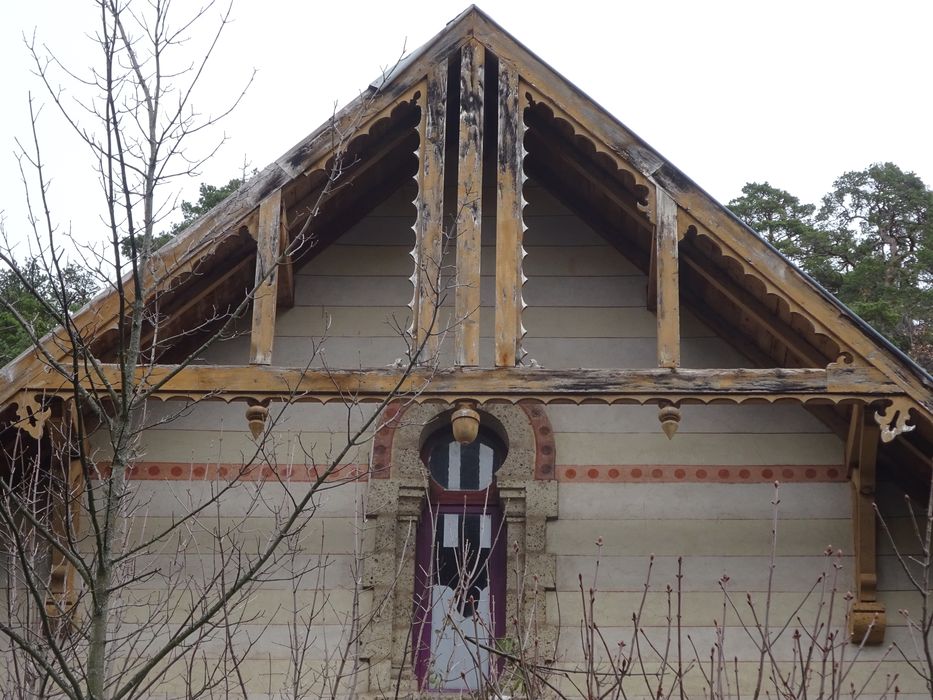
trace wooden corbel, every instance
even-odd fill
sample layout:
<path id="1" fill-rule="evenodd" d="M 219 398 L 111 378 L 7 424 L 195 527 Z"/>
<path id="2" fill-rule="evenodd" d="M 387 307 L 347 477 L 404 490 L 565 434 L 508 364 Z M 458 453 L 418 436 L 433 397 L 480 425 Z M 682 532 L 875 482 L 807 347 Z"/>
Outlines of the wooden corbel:
<path id="1" fill-rule="evenodd" d="M 864 406 L 859 404 L 852 407 L 849 433 L 846 445 L 846 465 L 850 468 L 853 498 L 853 522 L 855 565 L 855 596 L 849 622 L 850 640 L 856 644 L 879 645 L 884 641 L 886 621 L 885 605 L 877 600 L 877 540 L 874 502 L 875 494 L 877 453 L 880 434 L 879 426 L 866 418 Z"/>
<path id="2" fill-rule="evenodd" d="M 37 392 L 31 391 L 23 391 L 16 395 L 14 402 L 17 406 L 17 427 L 24 431 L 36 440 L 40 439 L 44 432 L 46 422 L 51 415 L 51 409 L 44 407 Z"/>
<path id="3" fill-rule="evenodd" d="M 915 425 L 907 423 L 910 419 L 909 413 L 911 405 L 907 399 L 902 397 L 894 397 L 891 401 L 890 405 L 886 406 L 882 411 L 874 413 L 874 419 L 880 428 L 880 438 L 883 443 L 890 443 L 896 436 L 913 430 Z"/>

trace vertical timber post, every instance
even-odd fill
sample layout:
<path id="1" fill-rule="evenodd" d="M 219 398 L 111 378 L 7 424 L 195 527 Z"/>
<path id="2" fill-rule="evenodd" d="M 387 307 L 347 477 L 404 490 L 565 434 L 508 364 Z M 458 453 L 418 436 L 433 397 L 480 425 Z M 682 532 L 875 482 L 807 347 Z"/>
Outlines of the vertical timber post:
<path id="1" fill-rule="evenodd" d="M 421 101 L 422 114 L 419 129 L 419 161 L 416 242 L 415 256 L 413 318 L 416 348 L 423 348 L 419 362 L 429 361 L 435 356 L 438 348 L 438 338 L 435 329 L 442 291 L 441 271 L 444 248 L 443 215 L 444 205 L 445 127 L 447 96 L 447 61 L 441 61 L 428 75 L 424 96 Z"/>
<path id="2" fill-rule="evenodd" d="M 288 309 L 294 307 L 294 267 L 291 252 L 289 248 L 289 236 L 286 213 L 283 207 L 281 211 L 279 254 L 289 253 L 277 271 L 278 280 L 277 291 L 277 309 Z"/>
<path id="3" fill-rule="evenodd" d="M 877 600 L 877 551 L 876 518 L 874 506 L 876 479 L 877 450 L 880 438 L 880 427 L 871 420 L 867 420 L 863 406 L 853 406 L 850 426 L 850 439 L 846 441 L 850 454 L 846 455 L 846 461 L 852 464 L 853 522 L 855 557 L 856 600 L 853 605 L 850 620 L 851 641 L 856 644 L 876 645 L 883 643 L 886 623 L 885 606 Z"/>
<path id="4" fill-rule="evenodd" d="M 277 266 L 281 236 L 280 228 L 281 216 L 281 190 L 277 190 L 260 203 L 257 243 L 257 255 L 253 304 L 250 355 L 250 364 L 271 365 L 277 299 Z"/>
<path id="5" fill-rule="evenodd" d="M 515 366 L 522 360 L 521 339 L 523 335 L 521 317 L 523 308 L 522 289 L 525 279 L 522 267 L 524 255 L 523 242 L 524 231 L 522 186 L 523 182 L 523 120 L 519 104 L 518 72 L 515 68 L 500 59 L 498 83 L 497 203 L 496 208 L 496 286 L 495 309 L 495 364 L 498 368 Z"/>
<path id="6" fill-rule="evenodd" d="M 483 45 L 473 40 L 463 46 L 461 56 L 459 146 L 459 169 L 457 203 L 457 282 L 455 293 L 456 335 L 456 364 L 462 366 L 478 366 L 479 360 L 481 247 L 483 132 L 484 108 L 484 72 L 485 50 Z"/>
<path id="7" fill-rule="evenodd" d="M 670 194 L 658 186 L 656 201 L 657 211 L 655 240 L 657 324 L 657 356 L 658 366 L 664 368 L 677 368 L 680 364 L 680 331 L 677 206 Z"/>

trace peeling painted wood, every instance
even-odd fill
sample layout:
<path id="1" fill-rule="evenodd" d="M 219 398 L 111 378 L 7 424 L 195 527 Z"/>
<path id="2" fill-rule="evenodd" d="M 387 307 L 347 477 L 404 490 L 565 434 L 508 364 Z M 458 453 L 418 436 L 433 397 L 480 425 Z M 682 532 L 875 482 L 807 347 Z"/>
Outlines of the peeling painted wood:
<path id="1" fill-rule="evenodd" d="M 884 638 L 885 627 L 884 606 L 877 603 L 877 529 L 874 505 L 876 481 L 878 446 L 880 439 L 880 427 L 871 420 L 867 420 L 862 409 L 853 407 L 850 435 L 847 441 L 847 460 L 854 458 L 856 468 L 852 472 L 853 514 L 853 524 L 855 559 L 855 579 L 856 597 L 850 622 L 854 643 L 860 643 L 867 633 L 867 644 L 880 644 Z"/>
<path id="2" fill-rule="evenodd" d="M 288 254 L 278 268 L 277 305 L 278 309 L 288 309 L 294 306 L 295 289 L 294 284 L 294 268 L 292 255 Z M 279 250 L 283 252 L 288 251 L 289 243 L 288 225 L 284 206 L 281 211 Z"/>
<path id="3" fill-rule="evenodd" d="M 495 338 L 495 365 L 501 367 L 515 366 L 522 359 L 521 342 L 523 334 L 521 314 L 524 307 L 522 287 L 526 279 L 523 272 L 524 247 L 523 238 L 525 228 L 523 220 L 523 138 L 524 126 L 519 102 L 517 70 L 502 61 L 499 66 L 497 170 Z"/>
<path id="4" fill-rule="evenodd" d="M 455 296 L 456 330 L 456 363 L 461 366 L 475 366 L 479 364 L 479 345 L 481 250 L 483 131 L 484 105 L 484 72 L 485 48 L 477 42 L 469 42 L 463 46 L 461 54 L 460 98 L 459 167 L 457 205 L 457 272 Z"/>
<path id="5" fill-rule="evenodd" d="M 704 403 L 726 403 L 790 401 L 828 403 L 855 401 L 866 402 L 898 394 L 901 390 L 876 370 L 851 366 L 831 366 L 825 369 L 734 369 L 550 370 L 520 367 L 487 369 L 467 368 L 434 371 L 419 369 L 406 377 L 400 369 L 314 370 L 256 365 L 240 366 L 189 366 L 159 365 L 139 370 L 138 381 L 144 386 L 152 386 L 176 372 L 156 394 L 162 398 L 212 398 L 230 400 L 245 398 L 288 398 L 299 401 L 356 400 L 376 401 L 391 394 L 398 384 L 401 394 L 416 395 L 418 400 L 447 399 L 462 397 L 513 402 L 528 398 L 546 402 L 652 403 L 661 400 Z M 68 396 L 70 383 L 60 376 L 43 375 L 28 390 Z M 101 371 L 115 386 L 119 386 L 120 367 L 104 364 Z M 81 383 L 91 391 L 102 386 L 99 377 L 81 377 Z"/>
<path id="6" fill-rule="evenodd" d="M 655 240 L 655 253 L 657 293 L 657 358 L 659 367 L 675 368 L 680 365 L 680 319 L 677 205 L 667 192 L 658 187 L 657 194 L 657 220 Z"/>
<path id="7" fill-rule="evenodd" d="M 252 314 L 252 326 L 250 348 L 250 363 L 266 365 L 271 364 L 276 313 L 278 266 L 281 236 L 281 190 L 277 190 L 260 204 L 255 285 Z"/>
<path id="8" fill-rule="evenodd" d="M 422 359 L 428 361 L 437 354 L 438 338 L 435 327 L 437 312 L 443 296 L 441 270 L 444 248 L 443 212 L 444 208 L 445 137 L 447 98 L 447 61 L 444 60 L 432 70 L 428 78 L 422 103 L 422 117 L 419 129 L 419 161 L 416 232 L 415 267 L 413 278 L 415 284 L 412 313 L 417 348 L 423 346 Z"/>

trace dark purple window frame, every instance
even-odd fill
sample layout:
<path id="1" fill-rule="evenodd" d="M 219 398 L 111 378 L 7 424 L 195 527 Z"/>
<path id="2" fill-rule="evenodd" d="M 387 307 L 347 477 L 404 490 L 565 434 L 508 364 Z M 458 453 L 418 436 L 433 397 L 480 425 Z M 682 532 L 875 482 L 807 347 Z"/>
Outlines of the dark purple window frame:
<path id="1" fill-rule="evenodd" d="M 490 600 L 493 616 L 494 635 L 498 640 L 504 636 L 506 625 L 506 546 L 507 534 L 501 506 L 498 502 L 479 505 L 455 503 L 451 497 L 463 492 L 445 492 L 447 502 L 425 507 L 416 536 L 416 570 L 414 596 L 414 620 L 412 634 L 414 667 L 420 690 L 426 689 L 427 674 L 431 653 L 431 607 L 429 582 L 433 567 L 432 554 L 432 542 L 436 519 L 442 514 L 487 514 L 491 516 L 492 534 L 494 539 L 488 561 Z"/>

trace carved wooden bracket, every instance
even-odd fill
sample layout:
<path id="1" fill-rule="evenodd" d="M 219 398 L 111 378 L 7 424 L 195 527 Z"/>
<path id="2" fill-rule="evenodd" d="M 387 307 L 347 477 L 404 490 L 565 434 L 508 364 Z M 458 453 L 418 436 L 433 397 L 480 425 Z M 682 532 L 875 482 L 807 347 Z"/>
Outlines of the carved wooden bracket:
<path id="1" fill-rule="evenodd" d="M 44 408 L 37 392 L 23 391 L 18 394 L 15 400 L 17 407 L 17 426 L 35 439 L 40 439 L 43 434 L 46 422 L 51 415 L 51 409 Z"/>
<path id="2" fill-rule="evenodd" d="M 888 444 L 898 435 L 914 430 L 915 424 L 909 424 L 911 403 L 908 399 L 901 397 L 892 398 L 890 405 L 886 406 L 882 411 L 874 413 L 874 419 L 881 429 L 881 441 Z"/>

